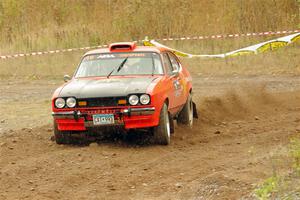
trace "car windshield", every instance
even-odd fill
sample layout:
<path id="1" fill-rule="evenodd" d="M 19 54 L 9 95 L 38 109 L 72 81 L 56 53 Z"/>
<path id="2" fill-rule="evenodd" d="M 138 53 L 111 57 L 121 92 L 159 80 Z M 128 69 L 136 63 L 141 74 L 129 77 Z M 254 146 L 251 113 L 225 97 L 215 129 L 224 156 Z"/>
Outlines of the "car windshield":
<path id="1" fill-rule="evenodd" d="M 75 75 L 78 79 L 80 77 L 103 76 L 126 75 L 152 75 L 163 74 L 163 69 L 160 58 L 159 54 L 150 52 L 145 53 L 143 52 L 135 52 L 133 53 L 110 53 L 96 54 L 88 55 L 83 58 L 81 63 Z"/>

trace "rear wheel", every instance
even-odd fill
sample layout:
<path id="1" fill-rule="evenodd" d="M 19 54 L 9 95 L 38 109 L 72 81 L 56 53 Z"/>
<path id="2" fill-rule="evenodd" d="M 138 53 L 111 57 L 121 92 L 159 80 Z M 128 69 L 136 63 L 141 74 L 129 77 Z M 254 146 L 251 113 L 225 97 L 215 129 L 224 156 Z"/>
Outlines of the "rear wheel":
<path id="1" fill-rule="evenodd" d="M 170 118 L 168 112 L 168 108 L 166 103 L 165 102 L 161 110 L 160 115 L 159 124 L 158 126 L 154 128 L 154 136 L 156 143 L 163 145 L 167 145 L 170 144 L 170 136 L 171 132 L 170 127 Z"/>
<path id="2" fill-rule="evenodd" d="M 186 103 L 181 111 L 178 116 L 177 122 L 180 124 L 189 125 L 187 126 L 192 127 L 193 123 L 193 106 L 192 97 L 190 93 L 187 99 Z"/>

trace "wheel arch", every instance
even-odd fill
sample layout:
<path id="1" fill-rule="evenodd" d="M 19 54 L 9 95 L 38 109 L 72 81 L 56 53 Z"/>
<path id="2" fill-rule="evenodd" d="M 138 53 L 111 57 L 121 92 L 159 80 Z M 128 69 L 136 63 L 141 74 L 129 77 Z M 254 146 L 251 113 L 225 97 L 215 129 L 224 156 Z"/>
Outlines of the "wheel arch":
<path id="1" fill-rule="evenodd" d="M 169 98 L 167 96 L 164 101 L 165 104 L 166 102 L 168 109 L 169 107 Z"/>

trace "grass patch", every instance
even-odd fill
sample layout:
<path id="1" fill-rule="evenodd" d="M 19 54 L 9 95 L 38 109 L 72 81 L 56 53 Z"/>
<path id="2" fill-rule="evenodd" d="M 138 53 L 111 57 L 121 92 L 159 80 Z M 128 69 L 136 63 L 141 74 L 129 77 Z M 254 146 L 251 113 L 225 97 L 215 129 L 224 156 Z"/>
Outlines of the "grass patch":
<path id="1" fill-rule="evenodd" d="M 264 181 L 262 185 L 257 189 L 255 191 L 256 196 L 261 200 L 266 200 L 270 199 L 271 195 L 276 192 L 277 192 L 278 188 L 279 177 L 273 176 Z"/>
<path id="2" fill-rule="evenodd" d="M 288 167 L 291 170 L 283 175 L 278 175 L 278 171 L 274 170 L 273 172 L 273 176 L 265 180 L 254 192 L 256 196 L 259 200 L 280 199 L 291 200 L 300 199 L 300 138 L 299 137 L 295 138 L 292 138 L 289 145 L 289 159 L 291 159 L 291 162 L 286 162 L 286 165 L 292 165 Z"/>
<path id="3" fill-rule="evenodd" d="M 296 174 L 300 176 L 300 140 L 299 138 L 295 138 L 291 140 L 290 147 L 290 155 L 293 159 L 293 168 Z"/>
<path id="4" fill-rule="evenodd" d="M 29 52 L 81 47 L 105 44 L 118 41 L 129 41 L 142 39 L 146 36 L 153 38 L 175 37 L 254 32 L 284 30 L 295 30 L 299 23 L 299 2 L 288 0 L 281 0 L 265 1 L 257 0 L 247 1 L 225 0 L 193 0 L 189 1 L 181 0 L 136 0 L 128 1 L 112 0 L 94 1 L 79 0 L 73 1 L 63 0 L 59 1 L 45 0 L 1 0 L 0 5 L 0 55 Z M 287 73 L 299 74 L 299 48 L 294 47 L 281 50 L 276 53 L 267 53 L 262 55 L 223 59 L 186 59 L 187 66 L 194 73 L 223 75 L 232 74 L 283 74 Z M 72 74 L 80 60 L 83 51 L 4 60 L 0 60 L 0 78 L 18 77 L 32 79 L 61 77 L 65 74 Z M 275 37 L 257 36 L 259 37 L 243 37 L 232 39 L 198 40 L 194 41 L 165 41 L 166 45 L 188 52 L 200 54 L 214 54 L 223 53 L 271 39 Z"/>
<path id="5" fill-rule="evenodd" d="M 296 29 L 299 22 L 299 3 L 293 0 L 274 0 L 270 1 L 254 0 L 248 1 L 226 0 L 163 0 L 133 0 L 129 1 L 113 0 L 78 0 L 74 1 L 70 0 L 55 1 L 51 0 L 0 0 L 0 53 L 4 54 L 16 52 L 39 51 L 50 49 L 88 46 L 116 41 L 133 40 L 140 39 L 147 35 L 151 38 L 174 37 L 197 35 L 204 35 L 238 33 L 285 30 L 290 29 Z M 209 40 L 205 46 L 217 51 L 227 49 L 223 43 L 221 50 L 216 46 L 211 46 Z"/>

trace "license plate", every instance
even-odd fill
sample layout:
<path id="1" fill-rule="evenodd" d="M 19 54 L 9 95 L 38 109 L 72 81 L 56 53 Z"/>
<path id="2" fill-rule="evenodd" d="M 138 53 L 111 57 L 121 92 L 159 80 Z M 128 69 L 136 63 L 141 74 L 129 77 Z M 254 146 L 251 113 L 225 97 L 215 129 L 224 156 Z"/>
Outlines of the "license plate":
<path id="1" fill-rule="evenodd" d="M 93 124 L 96 125 L 107 125 L 114 124 L 114 115 L 112 114 L 96 114 L 98 115 L 93 115 Z"/>

